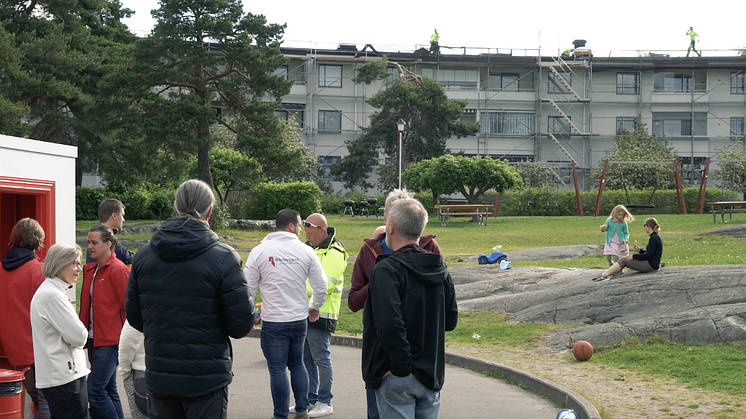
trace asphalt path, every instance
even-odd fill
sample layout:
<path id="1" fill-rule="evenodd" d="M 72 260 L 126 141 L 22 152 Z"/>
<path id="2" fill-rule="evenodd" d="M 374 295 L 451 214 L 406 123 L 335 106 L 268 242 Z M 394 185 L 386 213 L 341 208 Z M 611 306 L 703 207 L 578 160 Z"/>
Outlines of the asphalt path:
<path id="1" fill-rule="evenodd" d="M 445 384 L 441 394 L 440 418 L 470 418 L 474 417 L 524 419 L 554 418 L 560 408 L 544 398 L 498 379 L 489 377 L 469 370 L 447 365 Z M 233 383 L 229 387 L 228 419 L 271 419 L 273 411 L 269 382 L 269 374 L 258 338 L 248 338 L 233 341 L 235 358 Z M 331 350 L 334 370 L 333 401 L 334 413 L 331 417 L 350 419 L 365 419 L 365 392 L 361 374 L 361 349 L 332 345 Z M 118 386 L 126 418 L 131 418 L 126 397 L 119 377 Z"/>

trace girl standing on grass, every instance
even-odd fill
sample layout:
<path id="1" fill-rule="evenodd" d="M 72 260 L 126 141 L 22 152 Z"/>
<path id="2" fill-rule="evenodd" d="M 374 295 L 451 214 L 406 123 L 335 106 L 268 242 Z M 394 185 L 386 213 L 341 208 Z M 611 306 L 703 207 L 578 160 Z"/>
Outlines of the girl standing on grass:
<path id="1" fill-rule="evenodd" d="M 618 205 L 614 207 L 606 221 L 600 228 L 600 232 L 606 232 L 606 237 L 604 247 L 604 253 L 610 266 L 617 262 L 620 258 L 628 256 L 629 250 L 628 242 L 629 238 L 628 223 L 635 219 L 623 205 Z"/>

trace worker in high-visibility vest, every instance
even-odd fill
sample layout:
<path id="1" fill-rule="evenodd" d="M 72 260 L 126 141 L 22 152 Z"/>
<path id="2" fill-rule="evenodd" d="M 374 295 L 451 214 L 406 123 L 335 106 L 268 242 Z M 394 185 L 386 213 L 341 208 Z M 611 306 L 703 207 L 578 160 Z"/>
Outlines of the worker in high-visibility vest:
<path id="1" fill-rule="evenodd" d="M 433 52 L 437 53 L 439 50 L 439 35 L 437 31 L 437 29 L 435 29 L 433 34 L 431 35 L 430 42 L 430 52 L 433 53 Z"/>
<path id="2" fill-rule="evenodd" d="M 692 50 L 699 56 L 697 57 L 701 57 L 701 53 L 696 50 L 695 43 L 695 37 L 697 41 L 698 39 L 699 41 L 699 36 L 693 29 L 693 27 L 690 27 L 688 33 L 687 31 L 686 35 L 690 36 L 691 43 L 687 51 L 687 58 Z"/>

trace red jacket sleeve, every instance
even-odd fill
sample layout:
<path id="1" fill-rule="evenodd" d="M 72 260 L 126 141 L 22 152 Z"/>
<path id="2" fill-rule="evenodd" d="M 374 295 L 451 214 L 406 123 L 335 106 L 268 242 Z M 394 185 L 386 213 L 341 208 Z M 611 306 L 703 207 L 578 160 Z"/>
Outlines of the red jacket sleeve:
<path id="1" fill-rule="evenodd" d="M 348 296 L 348 306 L 352 312 L 357 312 L 363 308 L 367 297 L 369 280 L 369 274 L 372 268 L 368 269 L 367 265 L 370 261 L 373 255 L 368 245 L 364 243 L 358 255 L 354 265 L 351 280 L 351 285 Z M 376 262 L 373 259 L 373 264 Z"/>

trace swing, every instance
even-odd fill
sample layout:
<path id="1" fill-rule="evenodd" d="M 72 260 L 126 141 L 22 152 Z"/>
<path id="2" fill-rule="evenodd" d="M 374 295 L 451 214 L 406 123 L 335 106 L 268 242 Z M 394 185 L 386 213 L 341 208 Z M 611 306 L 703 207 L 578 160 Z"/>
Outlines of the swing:
<path id="1" fill-rule="evenodd" d="M 531 201 L 531 187 L 532 175 L 529 176 L 527 199 L 525 204 L 521 204 L 521 189 L 519 189 L 518 194 L 518 198 L 519 210 L 521 213 L 528 212 L 534 207 Z"/>
<path id="2" fill-rule="evenodd" d="M 559 193 L 559 183 L 560 183 L 557 179 L 556 184 L 556 194 L 554 206 L 550 204 L 550 198 L 549 187 L 548 184 L 546 188 L 547 194 L 547 212 L 555 213 L 558 211 Z"/>

